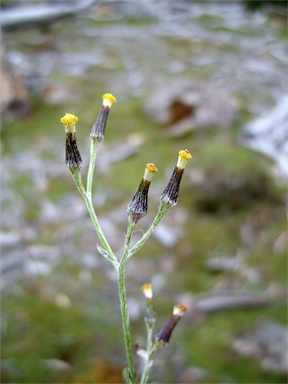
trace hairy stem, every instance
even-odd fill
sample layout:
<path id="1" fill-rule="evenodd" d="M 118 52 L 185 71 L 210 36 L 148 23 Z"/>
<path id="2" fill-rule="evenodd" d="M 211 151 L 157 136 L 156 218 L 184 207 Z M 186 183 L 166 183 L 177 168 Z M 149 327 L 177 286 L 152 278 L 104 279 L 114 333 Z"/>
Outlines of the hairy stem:
<path id="1" fill-rule="evenodd" d="M 102 244 L 108 255 L 109 259 L 115 267 L 119 264 L 118 263 L 117 259 L 112 250 L 106 238 L 98 221 L 98 219 L 93 206 L 91 197 L 89 198 L 86 193 L 83 197 L 84 197 L 88 211 L 93 222 L 96 231 L 100 239 Z"/>
<path id="2" fill-rule="evenodd" d="M 93 223 L 96 231 L 101 241 L 103 246 L 107 253 L 109 258 L 114 267 L 118 267 L 118 262 L 116 257 L 113 252 L 102 230 L 100 225 L 92 203 L 92 199 L 91 194 L 89 197 L 87 194 L 83 185 L 83 184 L 80 171 L 76 171 L 72 169 L 73 170 L 70 169 L 71 173 L 76 184 L 81 194 L 84 199 L 89 213 Z"/>
<path id="3" fill-rule="evenodd" d="M 170 209 L 162 206 L 161 206 L 158 211 L 158 213 L 155 218 L 151 226 L 150 227 L 143 236 L 135 245 L 129 252 L 127 256 L 127 260 L 129 258 L 141 248 L 150 236 L 151 235 L 153 231 L 161 221 L 168 212 L 169 210 Z"/>
<path id="4" fill-rule="evenodd" d="M 94 172 L 96 156 L 97 155 L 97 151 L 99 144 L 99 142 L 94 140 L 95 139 L 91 138 L 90 151 L 90 160 L 87 177 L 87 194 L 89 198 L 91 197 L 92 193 L 92 188 Z"/>
<path id="5" fill-rule="evenodd" d="M 148 380 L 150 371 L 153 365 L 153 358 L 158 349 L 163 345 L 158 341 L 156 339 L 153 345 L 151 344 L 150 348 L 147 346 L 148 357 L 147 358 L 141 378 L 140 384 L 146 384 Z"/>
<path id="6" fill-rule="evenodd" d="M 118 272 L 118 286 L 119 290 L 120 304 L 122 319 L 123 328 L 124 334 L 124 338 L 128 362 L 130 375 L 133 383 L 137 383 L 136 371 L 135 370 L 133 355 L 131 338 L 130 327 L 129 314 L 128 310 L 127 301 L 125 281 L 125 273 L 124 269 L 125 263 L 120 262 Z"/>
<path id="7" fill-rule="evenodd" d="M 136 373 L 134 364 L 132 346 L 130 328 L 129 312 L 128 311 L 126 291 L 125 280 L 125 262 L 126 264 L 132 234 L 136 224 L 132 221 L 129 220 L 125 242 L 124 250 L 123 255 L 119 264 L 118 273 L 118 285 L 119 291 L 122 320 L 124 335 L 125 344 L 127 357 L 128 361 L 130 374 L 133 382 L 137 383 Z"/>

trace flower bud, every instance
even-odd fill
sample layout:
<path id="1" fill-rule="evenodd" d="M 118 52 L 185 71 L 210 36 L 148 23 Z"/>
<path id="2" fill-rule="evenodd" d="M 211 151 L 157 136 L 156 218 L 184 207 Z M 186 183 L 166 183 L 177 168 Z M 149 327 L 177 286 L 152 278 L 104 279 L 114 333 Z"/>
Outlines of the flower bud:
<path id="1" fill-rule="evenodd" d="M 181 180 L 185 167 L 187 163 L 192 157 L 188 150 L 181 150 L 179 153 L 177 164 L 175 168 L 168 184 L 160 198 L 161 205 L 170 208 L 177 204 L 178 200 L 179 190 Z"/>
<path id="2" fill-rule="evenodd" d="M 133 198 L 128 205 L 127 211 L 129 220 L 130 220 L 136 224 L 138 220 L 147 214 L 148 206 L 148 192 L 151 181 L 154 174 L 158 171 L 155 165 L 151 163 L 146 165 L 144 175 L 137 191 Z"/>
<path id="3" fill-rule="evenodd" d="M 96 141 L 101 142 L 104 138 L 104 134 L 107 120 L 110 109 L 115 102 L 116 104 L 116 98 L 111 94 L 104 94 L 103 97 L 103 104 L 101 108 L 100 112 L 92 128 L 91 132 L 90 137 Z"/>
<path id="4" fill-rule="evenodd" d="M 68 113 L 59 120 L 64 126 L 65 131 L 66 135 L 66 147 L 65 162 L 68 168 L 79 169 L 81 168 L 82 160 L 77 144 L 76 129 L 76 122 L 78 121 L 78 117 Z"/>
<path id="5" fill-rule="evenodd" d="M 141 288 L 142 291 L 147 300 L 152 300 L 153 298 L 153 296 L 151 284 L 144 284 Z"/>
<path id="6" fill-rule="evenodd" d="M 154 310 L 153 301 L 153 294 L 151 284 L 144 284 L 141 288 L 145 297 L 146 297 L 147 305 L 146 313 L 145 317 L 145 321 L 148 327 L 151 328 L 152 328 L 155 323 L 156 319 L 156 314 Z"/>
<path id="7" fill-rule="evenodd" d="M 173 330 L 177 324 L 180 319 L 187 310 L 187 309 L 184 305 L 180 304 L 175 306 L 174 305 L 173 314 L 172 316 L 167 323 L 162 329 L 156 336 L 156 339 L 162 343 L 164 345 L 168 343 L 171 336 Z"/>

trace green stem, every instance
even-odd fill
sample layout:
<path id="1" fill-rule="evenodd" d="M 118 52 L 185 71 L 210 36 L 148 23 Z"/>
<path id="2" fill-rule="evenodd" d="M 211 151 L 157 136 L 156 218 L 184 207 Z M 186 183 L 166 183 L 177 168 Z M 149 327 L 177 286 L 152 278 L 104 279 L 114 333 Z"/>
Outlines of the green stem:
<path id="1" fill-rule="evenodd" d="M 82 196 L 86 195 L 86 193 L 85 189 L 83 185 L 82 179 L 81 172 L 80 168 L 69 168 L 69 169 L 74 180 L 79 191 Z"/>
<path id="2" fill-rule="evenodd" d="M 124 269 L 125 263 L 120 262 L 118 272 L 118 286 L 119 290 L 120 304 L 122 319 L 123 328 L 124 334 L 124 338 L 128 362 L 130 375 L 133 383 L 137 383 L 136 371 L 135 370 L 133 355 L 131 337 L 130 328 L 129 313 L 128 311 L 127 300 L 125 282 L 125 273 Z"/>
<path id="3" fill-rule="evenodd" d="M 161 221 L 168 212 L 171 209 L 161 206 L 159 209 L 158 213 L 155 218 L 153 222 L 150 227 L 143 236 L 134 246 L 129 252 L 127 256 L 127 260 L 129 258 L 141 248 L 150 236 L 151 235 L 153 231 Z"/>
<path id="4" fill-rule="evenodd" d="M 132 235 L 136 224 L 135 222 L 129 220 L 126 237 L 124 249 L 124 251 L 123 255 L 121 259 L 121 263 L 125 264 L 127 260 L 129 257 L 129 248 L 131 240 Z"/>
<path id="5" fill-rule="evenodd" d="M 148 380 L 150 371 L 153 365 L 153 358 L 158 349 L 162 346 L 161 343 L 160 343 L 156 340 L 154 344 L 148 349 L 148 345 L 147 348 L 148 356 L 146 361 L 145 364 L 143 372 L 141 378 L 140 384 L 146 384 Z"/>
<path id="6" fill-rule="evenodd" d="M 118 267 L 118 261 L 111 248 L 101 228 L 96 214 L 92 203 L 92 198 L 91 196 L 92 195 L 88 196 L 83 185 L 80 169 L 74 169 L 70 168 L 71 173 L 79 191 L 84 199 L 89 213 L 93 223 L 96 231 L 102 243 L 102 244 L 106 251 L 110 260 L 114 267 Z"/>
<path id="7" fill-rule="evenodd" d="M 118 261 L 111 248 L 101 228 L 96 214 L 92 203 L 91 197 L 89 198 L 86 193 L 83 196 L 88 210 L 96 231 L 100 239 L 102 244 L 108 255 L 109 259 L 116 268 L 118 265 Z"/>
<path id="8" fill-rule="evenodd" d="M 87 194 L 89 198 L 91 197 L 92 193 L 92 188 L 94 172 L 96 156 L 97 154 L 97 150 L 100 143 L 101 142 L 97 141 L 91 137 L 90 150 L 90 161 L 87 176 Z"/>
<path id="9" fill-rule="evenodd" d="M 135 227 L 136 223 L 129 220 L 125 242 L 124 250 L 123 255 L 119 264 L 118 273 L 118 283 L 120 302 L 121 311 L 124 336 L 126 351 L 129 367 L 130 374 L 132 379 L 133 383 L 137 383 L 136 373 L 134 364 L 132 346 L 130 328 L 129 312 L 128 311 L 126 291 L 125 278 L 125 264 L 127 260 L 127 256 L 129 251 L 129 247 L 133 231 Z"/>

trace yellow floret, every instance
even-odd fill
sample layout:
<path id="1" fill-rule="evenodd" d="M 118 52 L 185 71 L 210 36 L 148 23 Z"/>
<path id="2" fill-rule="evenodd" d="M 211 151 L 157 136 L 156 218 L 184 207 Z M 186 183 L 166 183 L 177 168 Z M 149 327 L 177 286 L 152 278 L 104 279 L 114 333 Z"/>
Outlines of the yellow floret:
<path id="1" fill-rule="evenodd" d="M 187 310 L 187 309 L 184 305 L 180 304 L 175 306 L 174 305 L 173 314 L 174 315 L 179 316 L 181 317 Z"/>
<path id="2" fill-rule="evenodd" d="M 116 98 L 111 94 L 104 94 L 102 98 L 103 98 L 103 104 L 104 106 L 108 106 L 110 109 L 112 105 L 117 102 Z"/>
<path id="3" fill-rule="evenodd" d="M 143 177 L 145 180 L 150 182 L 152 179 L 153 175 L 157 172 L 158 172 L 158 171 L 157 167 L 153 164 L 151 163 L 147 163 L 149 164 L 146 164 L 145 172 L 144 173 L 144 177 Z"/>
<path id="4" fill-rule="evenodd" d="M 153 172 L 154 173 L 158 172 L 158 170 L 156 166 L 152 163 L 148 163 L 147 165 L 146 163 L 146 167 L 149 172 Z"/>
<path id="5" fill-rule="evenodd" d="M 144 294 L 147 299 L 152 299 L 152 289 L 151 284 L 144 284 L 141 288 Z"/>
<path id="6" fill-rule="evenodd" d="M 78 120 L 78 117 L 69 113 L 66 113 L 60 120 L 60 121 L 68 130 L 73 131 L 75 129 L 75 125 Z"/>
<path id="7" fill-rule="evenodd" d="M 192 157 L 188 150 L 186 149 L 187 150 L 183 150 L 179 151 L 179 155 L 177 165 L 178 168 L 184 169 L 187 163 Z"/>

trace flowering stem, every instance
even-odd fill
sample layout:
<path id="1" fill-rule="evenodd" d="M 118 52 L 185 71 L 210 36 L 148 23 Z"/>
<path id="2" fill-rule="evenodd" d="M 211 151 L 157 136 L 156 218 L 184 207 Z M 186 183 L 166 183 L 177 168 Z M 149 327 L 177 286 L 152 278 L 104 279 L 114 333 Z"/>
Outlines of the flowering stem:
<path id="1" fill-rule="evenodd" d="M 121 311 L 123 328 L 126 351 L 129 367 L 131 378 L 133 383 L 137 383 L 136 371 L 135 370 L 133 355 L 131 338 L 130 325 L 129 315 L 127 303 L 126 289 L 125 282 L 125 264 L 127 260 L 127 256 L 129 251 L 129 247 L 133 231 L 135 227 L 136 223 L 130 220 L 129 220 L 126 237 L 123 255 L 119 264 L 118 273 L 118 283 L 120 302 Z"/>
<path id="2" fill-rule="evenodd" d="M 162 344 L 158 341 L 156 340 L 154 344 L 152 345 L 151 343 L 150 349 L 147 344 L 147 351 L 148 355 L 141 378 L 140 384 L 145 384 L 147 383 L 150 371 L 153 365 L 153 358 L 158 349 L 160 348 Z"/>
<path id="3" fill-rule="evenodd" d="M 152 369 L 153 361 L 150 357 L 152 351 L 153 343 L 153 332 L 154 326 L 151 327 L 146 321 L 147 335 L 147 357 L 141 378 L 140 384 L 146 384 L 147 381 L 151 367 Z"/>
<path id="4" fill-rule="evenodd" d="M 118 266 L 118 261 L 111 248 L 100 226 L 99 222 L 92 203 L 92 197 L 87 194 L 83 185 L 83 184 L 80 171 L 70 168 L 71 173 L 74 180 L 77 186 L 79 191 L 84 199 L 89 213 L 93 223 L 96 231 L 108 255 L 109 259 L 115 268 Z"/>
<path id="5" fill-rule="evenodd" d="M 89 198 L 86 192 L 83 196 L 85 200 L 87 208 L 94 225 L 96 231 L 102 243 L 102 244 L 106 251 L 110 260 L 114 267 L 118 267 L 118 262 L 116 257 L 113 252 L 103 232 L 98 221 L 98 219 L 93 206 L 91 196 Z"/>
<path id="6" fill-rule="evenodd" d="M 129 252 L 129 247 L 131 239 L 136 223 L 132 221 L 129 220 L 129 222 L 127 230 L 126 238 L 125 242 L 124 251 L 123 255 L 121 259 L 121 263 L 125 264 L 128 258 Z"/>
<path id="7" fill-rule="evenodd" d="M 150 227 L 143 236 L 134 246 L 129 252 L 127 256 L 127 260 L 129 258 L 141 248 L 157 226 L 168 212 L 170 209 L 170 208 L 163 206 L 161 206 L 151 226 Z"/>
<path id="8" fill-rule="evenodd" d="M 97 141 L 93 138 L 91 136 L 90 155 L 90 160 L 88 172 L 87 177 L 87 194 L 89 198 L 91 197 L 92 193 L 92 189 L 93 177 L 94 173 L 95 163 L 97 152 L 98 147 L 99 145 L 99 141 Z"/>
<path id="9" fill-rule="evenodd" d="M 128 311 L 127 300 L 125 282 L 125 273 L 124 269 L 125 263 L 120 262 L 118 272 L 118 283 L 120 302 L 121 311 L 124 336 L 125 345 L 129 368 L 129 372 L 133 383 L 137 383 L 136 371 L 135 370 L 133 355 L 131 337 L 130 328 L 129 313 Z"/>
<path id="10" fill-rule="evenodd" d="M 71 167 L 69 169 L 74 180 L 79 191 L 84 198 L 84 196 L 82 195 L 86 194 L 86 193 L 85 189 L 83 185 L 81 173 L 80 169 Z"/>

